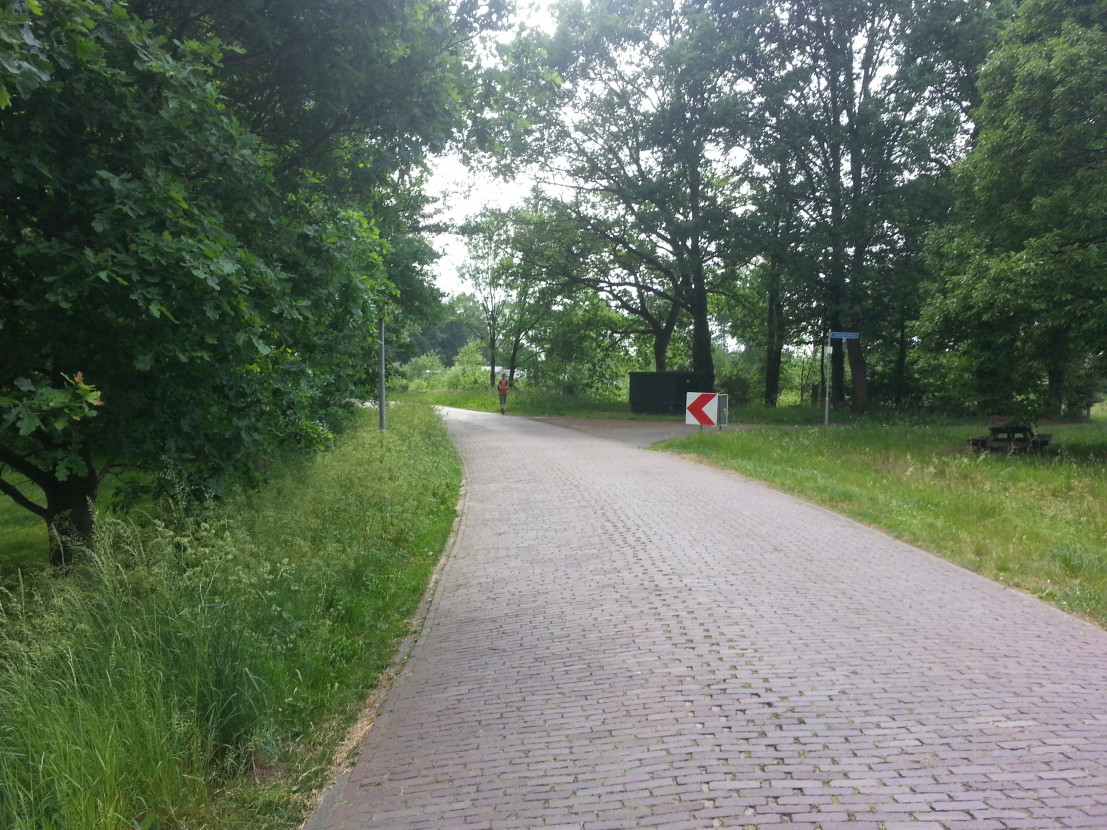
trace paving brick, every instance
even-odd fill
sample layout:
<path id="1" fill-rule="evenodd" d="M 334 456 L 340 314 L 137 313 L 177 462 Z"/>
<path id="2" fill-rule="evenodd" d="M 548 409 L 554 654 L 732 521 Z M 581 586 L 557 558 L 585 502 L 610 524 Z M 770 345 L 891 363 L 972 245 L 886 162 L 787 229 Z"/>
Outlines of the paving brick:
<path id="1" fill-rule="evenodd" d="M 1006 830 L 1107 826 L 1107 633 L 863 526 L 745 479 L 680 458 L 532 420 L 449 410 L 446 418 L 464 464 L 465 484 L 454 536 L 442 562 L 415 643 L 333 808 L 308 824 L 311 830 L 486 828 L 779 828 L 819 830 Z"/>

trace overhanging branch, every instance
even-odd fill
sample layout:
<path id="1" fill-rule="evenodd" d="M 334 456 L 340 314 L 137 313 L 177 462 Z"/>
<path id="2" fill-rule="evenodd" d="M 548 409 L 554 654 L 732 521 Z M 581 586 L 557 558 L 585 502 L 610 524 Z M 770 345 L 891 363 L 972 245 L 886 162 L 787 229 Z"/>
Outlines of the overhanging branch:
<path id="1" fill-rule="evenodd" d="M 16 504 L 25 509 L 44 519 L 46 518 L 46 509 L 33 501 L 26 496 L 13 484 L 2 477 L 2 471 L 0 471 L 0 492 L 10 497 Z"/>

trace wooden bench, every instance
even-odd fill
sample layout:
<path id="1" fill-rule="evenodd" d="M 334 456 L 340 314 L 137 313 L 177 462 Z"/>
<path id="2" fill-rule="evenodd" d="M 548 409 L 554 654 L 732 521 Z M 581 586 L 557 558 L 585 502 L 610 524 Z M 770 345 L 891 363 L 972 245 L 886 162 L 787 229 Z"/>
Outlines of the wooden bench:
<path id="1" fill-rule="evenodd" d="M 999 452 L 1029 451 L 1043 448 L 1049 445 L 1052 439 L 1052 434 L 1036 433 L 1029 424 L 1005 423 L 1000 425 L 989 427 L 989 434 L 979 435 L 968 439 L 968 443 L 975 448 Z"/>

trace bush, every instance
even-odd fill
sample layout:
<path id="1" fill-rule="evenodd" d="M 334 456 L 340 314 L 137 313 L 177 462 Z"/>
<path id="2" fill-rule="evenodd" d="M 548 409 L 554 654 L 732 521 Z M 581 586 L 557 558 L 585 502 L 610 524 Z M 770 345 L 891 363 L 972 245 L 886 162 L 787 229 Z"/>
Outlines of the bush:
<path id="1" fill-rule="evenodd" d="M 414 358 L 403 366 L 403 374 L 410 382 L 424 379 L 427 375 L 435 375 L 444 371 L 445 367 L 438 352 L 431 352 Z"/>
<path id="2" fill-rule="evenodd" d="M 716 378 L 716 388 L 718 392 L 729 396 L 728 402 L 729 406 L 740 406 L 750 403 L 752 384 L 751 379 L 736 366 L 727 366 L 718 370 Z"/>

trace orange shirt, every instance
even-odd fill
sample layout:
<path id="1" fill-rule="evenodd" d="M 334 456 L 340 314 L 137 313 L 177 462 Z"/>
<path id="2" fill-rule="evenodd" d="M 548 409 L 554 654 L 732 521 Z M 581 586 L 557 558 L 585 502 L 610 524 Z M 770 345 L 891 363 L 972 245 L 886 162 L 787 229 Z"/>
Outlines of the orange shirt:
<path id="1" fill-rule="evenodd" d="M 508 379 L 501 379 L 498 383 L 497 387 L 499 395 L 505 395 L 508 393 L 510 386 Z"/>

